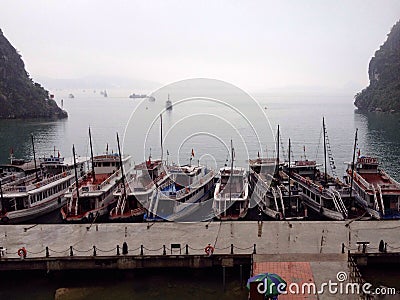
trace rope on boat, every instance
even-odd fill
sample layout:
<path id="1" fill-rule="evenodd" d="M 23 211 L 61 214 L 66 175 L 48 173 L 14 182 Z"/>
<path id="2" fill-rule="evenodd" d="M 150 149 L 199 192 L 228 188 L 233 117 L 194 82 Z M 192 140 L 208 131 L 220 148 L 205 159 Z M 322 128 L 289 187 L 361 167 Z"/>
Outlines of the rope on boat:
<path id="1" fill-rule="evenodd" d="M 200 249 L 194 248 L 192 248 L 192 247 L 188 245 L 188 248 L 195 251 L 202 251 L 205 249 L 203 248 L 198 248 Z"/>

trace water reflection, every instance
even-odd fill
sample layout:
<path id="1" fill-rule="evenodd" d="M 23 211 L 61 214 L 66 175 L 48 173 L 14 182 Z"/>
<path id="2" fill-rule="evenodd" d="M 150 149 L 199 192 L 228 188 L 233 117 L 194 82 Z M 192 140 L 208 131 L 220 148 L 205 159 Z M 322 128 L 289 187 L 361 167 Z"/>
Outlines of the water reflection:
<path id="1" fill-rule="evenodd" d="M 361 150 L 361 154 L 376 156 L 379 160 L 382 167 L 392 176 L 399 181 L 400 177 L 399 167 L 400 161 L 399 149 L 400 145 L 400 131 L 398 130 L 400 125 L 400 116 L 396 114 L 377 113 L 373 112 L 369 113 L 363 113 L 355 110 L 355 122 L 360 131 L 359 143 L 358 143 Z"/>
<path id="2" fill-rule="evenodd" d="M 59 147 L 62 147 L 64 133 L 65 133 L 65 124 L 66 120 L 54 121 L 51 122 L 34 120 L 30 121 L 16 120 L 0 120 L 0 135 L 1 139 L 0 148 L 0 162 L 8 162 L 8 157 L 9 159 L 11 149 L 13 149 L 15 157 L 20 158 L 31 159 L 33 156 L 31 140 L 31 133 L 35 138 L 35 149 L 37 153 L 42 155 L 46 153 L 50 153 L 54 147 L 50 145 L 55 145 L 58 151 Z"/>

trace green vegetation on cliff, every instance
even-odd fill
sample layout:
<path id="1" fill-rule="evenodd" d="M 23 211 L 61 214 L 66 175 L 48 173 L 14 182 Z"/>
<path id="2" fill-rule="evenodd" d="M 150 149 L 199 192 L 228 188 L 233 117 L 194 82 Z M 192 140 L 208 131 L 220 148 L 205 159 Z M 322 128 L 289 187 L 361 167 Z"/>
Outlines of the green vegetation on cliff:
<path id="1" fill-rule="evenodd" d="M 63 118 L 67 117 L 67 113 L 59 108 L 54 100 L 50 99 L 49 94 L 41 85 L 32 81 L 25 69 L 24 63 L 14 47 L 8 41 L 0 29 L 0 119 L 13 118 Z"/>
<path id="2" fill-rule="evenodd" d="M 357 94 L 355 96 L 355 104 L 360 110 L 369 111 L 379 110 L 386 111 L 393 111 L 400 112 L 400 21 L 398 21 L 392 28 L 385 43 L 375 53 L 369 64 L 369 78 L 370 82 L 369 86 Z"/>

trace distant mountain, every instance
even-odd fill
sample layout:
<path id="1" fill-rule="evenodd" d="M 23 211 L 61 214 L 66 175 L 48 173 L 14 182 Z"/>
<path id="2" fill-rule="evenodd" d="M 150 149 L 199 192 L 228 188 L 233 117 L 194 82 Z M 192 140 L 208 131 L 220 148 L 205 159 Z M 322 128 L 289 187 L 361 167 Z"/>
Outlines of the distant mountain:
<path id="1" fill-rule="evenodd" d="M 137 90 L 152 90 L 160 87 L 162 84 L 155 82 L 146 80 L 138 79 L 132 79 L 120 77 L 110 76 L 87 76 L 79 78 L 66 78 L 62 79 L 45 77 L 38 77 L 43 84 L 45 86 L 50 89 L 102 89 L 123 88 Z"/>
<path id="2" fill-rule="evenodd" d="M 49 93 L 38 83 L 32 81 L 25 69 L 24 63 L 16 50 L 5 37 L 0 28 L 0 119 L 15 118 L 63 118 L 67 117 L 67 113 L 59 108 L 54 100 L 50 99 Z"/>
<path id="3" fill-rule="evenodd" d="M 400 21 L 398 21 L 392 28 L 385 43 L 375 53 L 369 64 L 369 78 L 370 82 L 369 86 L 357 94 L 355 96 L 355 100 L 354 104 L 361 110 L 368 111 L 380 110 L 385 111 L 393 111 L 400 112 Z"/>

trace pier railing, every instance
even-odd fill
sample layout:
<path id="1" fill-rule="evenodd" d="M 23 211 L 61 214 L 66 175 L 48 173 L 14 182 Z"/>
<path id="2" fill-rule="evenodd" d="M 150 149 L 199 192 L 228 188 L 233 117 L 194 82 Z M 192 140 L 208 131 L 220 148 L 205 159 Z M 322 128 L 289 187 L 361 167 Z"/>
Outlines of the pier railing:
<path id="1" fill-rule="evenodd" d="M 33 250 L 22 247 L 18 249 L 0 249 L 0 266 L 1 264 L 1 260 L 5 260 L 13 258 L 29 259 L 30 258 L 46 258 L 85 257 L 108 256 L 106 257 L 123 255 L 136 256 L 150 256 L 171 255 L 176 256 L 177 254 L 182 255 L 201 255 L 210 256 L 214 255 L 256 254 L 256 243 L 247 247 L 238 247 L 233 244 L 223 247 L 214 247 L 209 244 L 204 247 L 193 247 L 188 244 L 182 244 L 172 243 L 169 245 L 164 244 L 159 246 L 158 248 L 149 248 L 144 245 L 136 245 L 132 248 L 125 242 L 121 245 L 117 245 L 113 248 L 109 249 L 94 245 L 91 247 L 83 248 L 79 248 L 75 246 L 70 246 L 64 249 L 57 249 L 47 246 L 43 248 L 33 249 Z"/>

